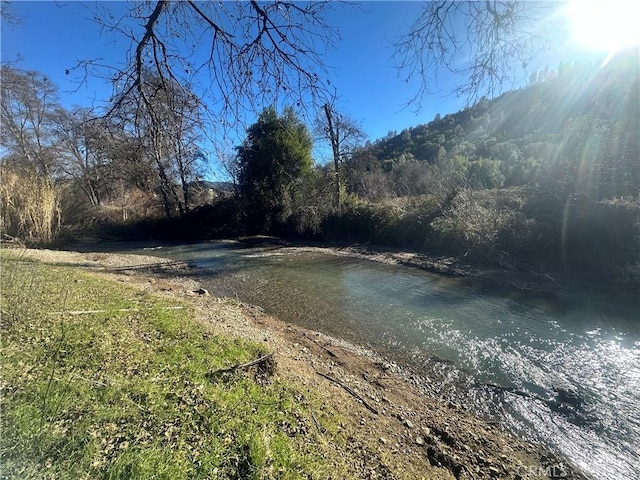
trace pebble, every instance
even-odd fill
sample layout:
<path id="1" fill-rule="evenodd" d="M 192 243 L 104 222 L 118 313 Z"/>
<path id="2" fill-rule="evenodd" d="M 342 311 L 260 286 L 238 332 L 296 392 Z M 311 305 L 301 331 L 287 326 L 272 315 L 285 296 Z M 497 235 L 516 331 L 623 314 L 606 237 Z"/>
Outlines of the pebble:
<path id="1" fill-rule="evenodd" d="M 405 419 L 404 422 L 403 422 L 406 427 L 410 429 L 414 428 L 414 426 L 412 422 L 408 419 Z"/>
<path id="2" fill-rule="evenodd" d="M 500 475 L 501 473 L 499 469 L 495 467 L 491 466 L 488 468 L 489 474 L 490 472 L 491 476 L 496 477 Z"/>
<path id="3" fill-rule="evenodd" d="M 418 445 L 424 445 L 424 441 L 422 437 L 418 436 L 415 439 L 415 443 Z"/>
<path id="4" fill-rule="evenodd" d="M 379 441 L 381 444 L 385 444 L 385 445 L 387 444 L 387 440 L 383 437 L 381 437 L 380 436 Z"/>

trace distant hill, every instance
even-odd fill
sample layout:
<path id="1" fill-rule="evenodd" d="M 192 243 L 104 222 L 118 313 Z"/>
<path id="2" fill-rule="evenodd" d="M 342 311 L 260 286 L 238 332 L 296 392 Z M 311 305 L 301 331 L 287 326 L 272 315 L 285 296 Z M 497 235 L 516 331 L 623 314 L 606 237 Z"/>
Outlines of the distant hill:
<path id="1" fill-rule="evenodd" d="M 539 73 L 532 76 L 533 85 L 506 93 L 493 100 L 483 99 L 471 107 L 442 117 L 438 114 L 432 122 L 404 130 L 373 142 L 359 152 L 350 163 L 352 170 L 378 168 L 390 177 L 407 162 L 432 165 L 462 175 L 478 188 L 545 184 L 554 183 L 585 194 L 595 200 L 638 195 L 640 188 L 640 51 L 636 48 L 619 53 L 605 65 L 580 63 L 560 65 L 557 71 Z"/>

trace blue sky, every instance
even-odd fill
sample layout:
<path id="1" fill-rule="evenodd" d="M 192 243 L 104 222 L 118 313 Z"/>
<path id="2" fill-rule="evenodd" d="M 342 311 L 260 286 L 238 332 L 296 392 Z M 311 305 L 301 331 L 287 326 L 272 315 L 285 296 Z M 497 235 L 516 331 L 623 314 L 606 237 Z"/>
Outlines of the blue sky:
<path id="1" fill-rule="evenodd" d="M 416 91 L 416 84 L 401 81 L 394 66 L 392 42 L 417 18 L 423 6 L 422 2 L 404 2 L 364 2 L 361 8 L 338 7 L 330 14 L 329 23 L 338 27 L 342 38 L 335 49 L 327 53 L 326 62 L 330 67 L 331 80 L 341 98 L 339 106 L 362 124 L 363 128 L 372 140 L 382 137 L 390 130 L 399 130 L 431 121 L 437 112 L 443 114 L 455 112 L 465 105 L 465 99 L 437 95 L 427 98 L 419 112 L 403 107 Z M 15 28 L 2 24 L 2 61 L 10 61 L 20 57 L 18 68 L 37 70 L 49 76 L 60 88 L 62 102 L 66 107 L 100 105 L 111 95 L 111 87 L 101 80 L 91 79 L 85 85 L 79 86 L 71 80 L 74 75 L 65 75 L 65 70 L 74 66 L 79 60 L 103 58 L 105 63 L 123 65 L 129 44 L 126 39 L 103 33 L 91 19 L 91 9 L 81 2 L 28 2 L 14 1 L 13 10 L 23 20 Z M 111 11 L 124 13 L 132 5 L 126 2 L 104 2 Z M 552 65 L 572 54 L 575 59 L 575 51 L 555 51 L 547 60 Z M 440 76 L 438 88 L 445 92 L 459 79 L 449 76 Z"/>
<path id="2" fill-rule="evenodd" d="M 390 130 L 397 130 L 432 120 L 435 114 L 456 111 L 464 102 L 453 99 L 436 98 L 417 115 L 403 107 L 415 90 L 398 79 L 397 72 L 392 66 L 393 49 L 391 43 L 420 11 L 420 2 L 367 2 L 362 8 L 338 7 L 330 14 L 329 23 L 339 28 L 341 39 L 336 49 L 329 52 L 326 58 L 332 82 L 341 96 L 340 106 L 363 124 L 367 133 L 373 139 L 383 136 Z M 2 28 L 2 57 L 4 61 L 21 56 L 20 68 L 38 70 L 49 76 L 61 89 L 63 102 L 66 106 L 91 104 L 109 97 L 110 87 L 98 81 L 93 81 L 74 92 L 78 87 L 64 71 L 83 59 L 104 58 L 106 62 L 124 63 L 128 43 L 123 39 L 100 32 L 96 24 L 91 21 L 91 11 L 80 4 L 71 2 L 14 2 L 13 9 L 23 21 L 16 28 Z M 111 2 L 110 8 L 123 12 L 130 4 L 123 2 Z"/>

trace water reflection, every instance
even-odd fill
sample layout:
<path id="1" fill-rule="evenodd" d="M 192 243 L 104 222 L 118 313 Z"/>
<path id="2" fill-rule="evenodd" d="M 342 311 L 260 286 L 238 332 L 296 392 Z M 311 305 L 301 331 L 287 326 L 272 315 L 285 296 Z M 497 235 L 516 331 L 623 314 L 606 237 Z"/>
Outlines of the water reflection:
<path id="1" fill-rule="evenodd" d="M 509 429 L 553 447 L 598 478 L 640 478 L 640 333 L 637 308 L 633 305 L 613 306 L 585 294 L 560 299 L 525 294 L 511 289 L 490 290 L 461 280 L 434 275 L 418 270 L 323 254 L 275 248 L 268 250 L 224 245 L 202 244 L 167 248 L 154 253 L 195 263 L 212 294 L 234 296 L 257 305 L 284 320 L 365 345 L 421 371 L 434 393 L 455 400 L 482 415 L 500 419 Z"/>

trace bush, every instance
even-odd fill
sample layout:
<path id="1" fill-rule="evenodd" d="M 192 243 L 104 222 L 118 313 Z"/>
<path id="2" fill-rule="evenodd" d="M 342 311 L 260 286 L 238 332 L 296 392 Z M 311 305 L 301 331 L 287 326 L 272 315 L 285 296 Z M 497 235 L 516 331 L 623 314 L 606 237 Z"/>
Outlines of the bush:
<path id="1" fill-rule="evenodd" d="M 47 245 L 54 241 L 59 231 L 61 215 L 57 191 L 50 179 L 35 174 L 35 172 L 25 171 L 20 172 L 3 169 L 0 172 L 2 179 L 0 183 L 0 227 L 4 235 L 13 237 L 27 244 L 36 245 Z"/>
<path id="2" fill-rule="evenodd" d="M 460 191 L 454 198 L 449 208 L 438 218 L 432 223 L 438 239 L 439 247 L 451 254 L 460 255 L 482 262 L 494 262 L 500 258 L 500 240 L 503 232 L 511 230 L 517 218 L 517 211 L 500 204 L 498 195 L 488 195 L 464 189 Z"/>

